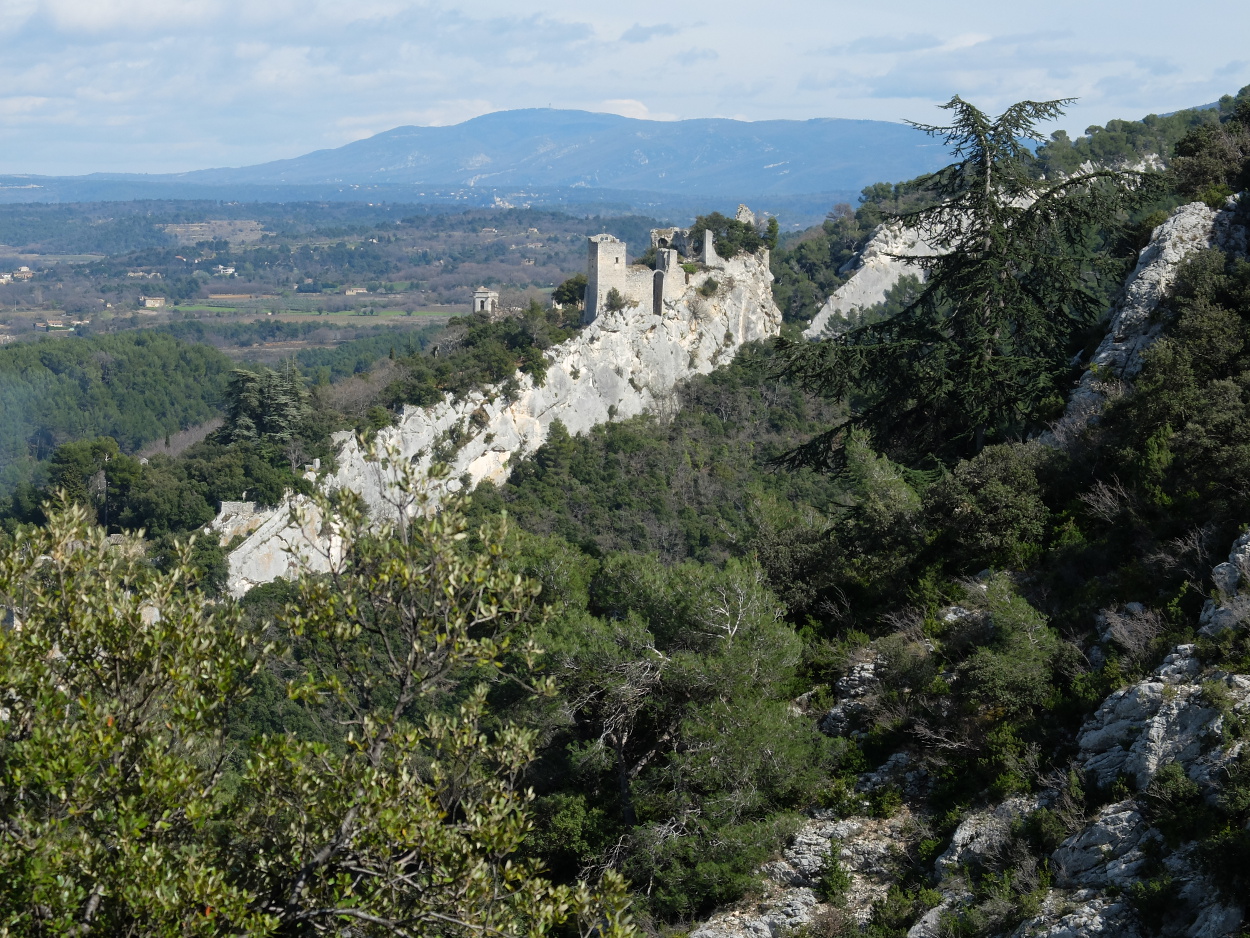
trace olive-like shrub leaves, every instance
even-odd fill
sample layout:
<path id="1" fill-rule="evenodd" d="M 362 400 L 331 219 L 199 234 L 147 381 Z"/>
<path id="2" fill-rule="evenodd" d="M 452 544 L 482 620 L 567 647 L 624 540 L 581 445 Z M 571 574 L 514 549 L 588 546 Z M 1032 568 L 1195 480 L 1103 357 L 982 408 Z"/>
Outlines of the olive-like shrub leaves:
<path id="1" fill-rule="evenodd" d="M 333 518 L 335 561 L 331 574 L 303 579 L 271 630 L 297 652 L 287 656 L 247 627 L 234 605 L 211 602 L 193 587 L 189 551 L 162 573 L 145 561 L 136 543 L 112 544 L 78 507 L 50 508 L 46 527 L 21 533 L 0 557 L 0 604 L 7 616 L 0 641 L 0 934 L 259 935 L 267 934 L 534 935 L 580 921 L 580 934 L 632 935 L 620 878 L 606 876 L 601 894 L 583 885 L 556 887 L 515 857 L 530 828 L 527 794 L 517 782 L 534 749 L 533 734 L 508 726 L 485 732 L 485 682 L 509 651 L 524 660 L 530 652 L 512 646 L 511 634 L 531 611 L 534 587 L 508 571 L 500 532 L 482 532 L 485 549 L 470 555 L 459 503 L 368 530 L 363 513 L 348 501 L 320 504 L 321 518 Z M 327 744 L 280 733 L 231 744 L 232 709 L 246 698 L 249 674 L 282 658 L 290 699 L 314 720 L 338 728 Z"/>

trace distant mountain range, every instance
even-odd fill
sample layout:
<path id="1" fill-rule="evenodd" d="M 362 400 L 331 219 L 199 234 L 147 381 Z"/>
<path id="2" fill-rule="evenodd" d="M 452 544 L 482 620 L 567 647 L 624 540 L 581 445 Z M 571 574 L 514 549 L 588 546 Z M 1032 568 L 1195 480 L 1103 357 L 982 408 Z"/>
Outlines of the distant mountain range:
<path id="1" fill-rule="evenodd" d="M 478 187 L 582 187 L 710 195 L 731 194 L 786 195 L 860 188 L 873 182 L 909 178 L 949 162 L 944 147 L 907 125 L 880 121 L 827 119 L 748 122 L 724 119 L 702 119 L 666 122 L 571 110 L 527 109 L 493 113 L 448 127 L 401 127 L 334 149 L 317 151 L 297 158 L 234 169 L 210 169 L 163 177 L 199 184 L 315 184 L 456 185 Z"/>
<path id="2" fill-rule="evenodd" d="M 79 177 L 6 177 L 0 180 L 0 201 L 189 197 L 282 200 L 294 198 L 352 198 L 397 201 L 507 201 L 546 205 L 605 203 L 653 210 L 660 205 L 676 207 L 691 198 L 752 201 L 757 205 L 831 204 L 828 199 L 852 195 L 871 182 L 904 180 L 946 164 L 948 155 L 940 144 L 905 124 L 880 121 L 831 119 L 757 121 L 702 119 L 665 122 L 572 110 L 526 109 L 492 113 L 447 127 L 401 127 L 333 149 L 322 150 L 291 159 L 238 168 L 207 169 L 178 174 L 95 174 Z"/>

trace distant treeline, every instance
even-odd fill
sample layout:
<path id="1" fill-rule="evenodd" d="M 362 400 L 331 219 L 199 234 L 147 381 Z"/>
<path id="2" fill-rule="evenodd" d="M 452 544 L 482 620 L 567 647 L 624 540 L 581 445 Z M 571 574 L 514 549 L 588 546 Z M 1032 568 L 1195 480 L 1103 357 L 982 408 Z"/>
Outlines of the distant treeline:
<path id="1" fill-rule="evenodd" d="M 218 220 L 257 220 L 278 239 L 315 237 L 343 238 L 399 228 L 442 232 L 477 231 L 482 228 L 563 227 L 573 218 L 583 221 L 587 234 L 607 231 L 637 246 L 649 243 L 649 230 L 658 224 L 653 218 L 637 215 L 582 217 L 545 209 L 490 209 L 457 212 L 450 206 L 411 204 L 367 205 L 363 203 L 227 203 L 211 201 L 147 200 L 143 201 L 60 204 L 30 203 L 0 205 L 0 244 L 26 251 L 56 254 L 100 254 L 115 256 L 146 249 L 169 247 L 177 243 L 162 226 Z"/>
<path id="2" fill-rule="evenodd" d="M 67 254 L 120 254 L 173 244 L 173 239 L 146 214 L 118 213 L 118 217 L 102 217 L 85 207 L 70 205 L 23 205 L 0 206 L 0 244 L 38 253 Z"/>
<path id="3" fill-rule="evenodd" d="M 114 437 L 125 451 L 133 451 L 152 441 L 218 415 L 227 376 L 233 366 L 229 358 L 211 346 L 190 344 L 161 331 L 133 331 L 114 335 L 16 344 L 0 349 L 0 490 L 6 490 L 29 476 L 37 464 L 65 442 L 99 436 Z"/>
<path id="4" fill-rule="evenodd" d="M 1071 139 L 1066 131 L 1057 131 L 1036 151 L 1039 162 L 1048 175 L 1053 172 L 1072 173 L 1087 161 L 1106 166 L 1130 165 L 1152 154 L 1170 161 L 1177 145 L 1193 130 L 1200 127 L 1214 127 L 1233 113 L 1240 102 L 1250 97 L 1250 86 L 1246 86 L 1235 95 L 1225 95 L 1212 107 L 1182 110 L 1166 115 L 1148 115 L 1139 121 L 1111 120 L 1106 126 L 1092 125 L 1086 129 L 1084 135 Z"/>
<path id="5" fill-rule="evenodd" d="M 332 347 L 302 349 L 294 357 L 304 373 L 315 383 L 333 382 L 368 371 L 380 358 L 410 356 L 425 349 L 436 335 L 446 328 L 441 322 L 410 330 L 384 326 L 344 329 L 333 329 L 317 322 L 295 322 L 276 320 L 257 320 L 250 323 L 229 322 L 223 323 L 188 321 L 169 324 L 160 328 L 184 341 L 234 346 L 244 348 L 276 341 L 316 340 L 318 332 L 331 334 L 329 340 L 337 343 Z M 354 338 L 344 338 L 343 332 Z"/>

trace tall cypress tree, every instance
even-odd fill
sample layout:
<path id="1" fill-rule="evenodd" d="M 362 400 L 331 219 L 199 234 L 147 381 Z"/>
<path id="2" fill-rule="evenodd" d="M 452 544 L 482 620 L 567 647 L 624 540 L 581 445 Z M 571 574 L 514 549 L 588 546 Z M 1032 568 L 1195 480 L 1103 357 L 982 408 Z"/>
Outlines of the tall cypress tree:
<path id="1" fill-rule="evenodd" d="M 860 326 L 818 343 L 785 343 L 785 370 L 811 390 L 849 400 L 848 419 L 787 456 L 787 463 L 838 468 L 845 434 L 852 426 L 868 430 L 878 447 L 900 461 L 918 464 L 933 454 L 944 460 L 977 452 L 988 443 L 1028 432 L 1060 403 L 1072 340 L 1100 313 L 1103 301 L 1095 286 L 1107 258 L 1090 249 L 1097 229 L 1115 221 L 1150 185 L 1145 174 L 1099 169 L 1055 180 L 1042 179 L 1026 142 L 1042 140 L 1037 124 L 1057 118 L 1071 99 L 1017 103 L 994 119 L 957 96 L 942 107 L 954 113 L 949 126 L 913 125 L 948 144 L 957 161 L 919 181 L 936 198 L 936 205 L 899 216 L 900 222 L 921 232 L 936 249 L 934 254 L 913 260 L 926 272 L 926 284 L 913 303 L 892 319 Z"/>

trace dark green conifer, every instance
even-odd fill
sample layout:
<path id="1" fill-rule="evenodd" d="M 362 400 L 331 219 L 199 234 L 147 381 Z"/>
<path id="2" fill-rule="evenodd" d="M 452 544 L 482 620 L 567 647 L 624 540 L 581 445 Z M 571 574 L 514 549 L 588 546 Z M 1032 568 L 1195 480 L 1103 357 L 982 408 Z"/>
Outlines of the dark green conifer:
<path id="1" fill-rule="evenodd" d="M 1026 141 L 1041 139 L 1038 124 L 1058 118 L 1068 100 L 1017 103 L 994 119 L 957 96 L 943 107 L 955 113 L 951 126 L 914 125 L 948 144 L 958 161 L 918 181 L 936 197 L 936 204 L 899 216 L 900 222 L 920 231 L 937 250 L 915 261 L 926 273 L 926 286 L 906 309 L 890 319 L 864 324 L 819 343 L 788 343 L 786 371 L 811 389 L 843 399 L 855 393 L 848 419 L 785 457 L 792 464 L 840 466 L 842 441 L 850 427 L 864 428 L 895 458 L 916 465 L 932 453 L 947 459 L 980 451 L 988 443 L 1024 435 L 1060 409 L 1072 340 L 1101 310 L 1103 300 L 1096 288 L 1101 262 L 1090 248 L 1092 231 L 1115 220 L 1148 184 L 1145 174 L 1101 169 L 1057 180 L 1039 178 Z"/>

